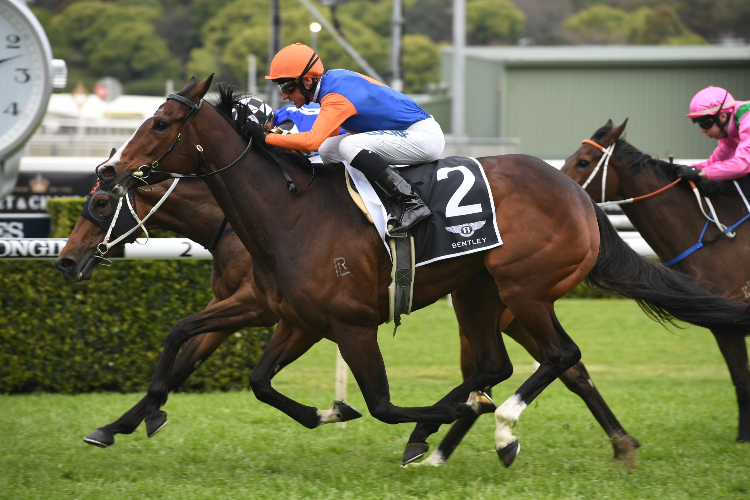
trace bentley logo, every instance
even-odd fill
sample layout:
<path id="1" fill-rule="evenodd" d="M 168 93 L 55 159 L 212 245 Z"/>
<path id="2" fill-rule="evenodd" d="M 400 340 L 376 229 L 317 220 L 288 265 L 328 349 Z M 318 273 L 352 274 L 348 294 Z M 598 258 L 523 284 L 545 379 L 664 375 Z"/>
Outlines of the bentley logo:
<path id="1" fill-rule="evenodd" d="M 477 230 L 481 228 L 485 225 L 486 221 L 479 221 L 477 222 L 470 223 L 446 227 L 445 229 L 449 232 L 457 234 L 467 238 L 472 236 L 475 232 Z"/>

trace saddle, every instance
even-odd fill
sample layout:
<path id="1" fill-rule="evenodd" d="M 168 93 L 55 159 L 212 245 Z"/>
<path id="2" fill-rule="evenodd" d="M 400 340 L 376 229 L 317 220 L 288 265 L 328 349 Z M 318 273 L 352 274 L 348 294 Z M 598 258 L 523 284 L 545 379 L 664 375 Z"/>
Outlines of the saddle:
<path id="1" fill-rule="evenodd" d="M 400 207 L 395 203 L 376 185 L 371 184 L 361 172 L 346 163 L 346 181 L 351 197 L 370 222 L 374 224 L 393 260 L 391 294 L 390 320 L 395 318 L 397 327 L 400 314 L 410 314 L 412 297 L 414 268 L 437 261 L 489 249 L 503 244 L 497 226 L 494 202 L 481 164 L 473 158 L 461 157 L 449 157 L 428 164 L 398 168 L 400 174 L 433 212 L 431 216 L 413 227 L 412 232 L 401 237 L 390 237 L 386 227 L 388 219 L 400 216 Z"/>

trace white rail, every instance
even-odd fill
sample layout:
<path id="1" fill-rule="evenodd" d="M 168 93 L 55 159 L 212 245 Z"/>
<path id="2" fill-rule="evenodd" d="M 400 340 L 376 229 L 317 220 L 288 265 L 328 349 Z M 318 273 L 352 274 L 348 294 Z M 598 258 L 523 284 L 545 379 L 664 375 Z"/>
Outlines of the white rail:
<path id="1" fill-rule="evenodd" d="M 212 259 L 210 252 L 200 245 L 188 239 L 178 238 L 151 238 L 146 246 L 135 243 L 125 245 L 122 253 L 114 258 L 134 260 L 207 260 Z M 0 238 L 0 259 L 32 260 L 37 259 L 56 259 L 67 242 L 66 238 Z M 636 231 L 620 231 L 620 236 L 638 253 L 649 258 L 656 258 L 655 254 Z M 625 222 L 617 222 L 624 226 Z"/>

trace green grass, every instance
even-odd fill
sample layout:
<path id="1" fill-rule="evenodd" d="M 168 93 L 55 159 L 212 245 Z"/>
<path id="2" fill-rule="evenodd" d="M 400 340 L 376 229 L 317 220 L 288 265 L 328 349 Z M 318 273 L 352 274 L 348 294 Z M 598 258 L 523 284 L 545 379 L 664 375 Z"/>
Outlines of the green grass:
<path id="1" fill-rule="evenodd" d="M 0 396 L 0 498 L 213 498 L 420 498 L 660 498 L 737 498 L 750 496 L 750 445 L 735 444 L 737 412 L 734 392 L 725 365 L 710 333 L 696 327 L 671 333 L 648 320 L 632 302 L 621 300 L 564 300 L 556 307 L 562 324 L 579 345 L 592 378 L 625 428 L 642 442 L 636 469 L 628 471 L 612 459 L 611 445 L 583 403 L 556 381 L 524 413 L 515 431 L 523 448 L 512 468 L 503 470 L 493 449 L 493 418 L 482 417 L 447 464 L 441 467 L 399 468 L 401 452 L 413 425 L 388 426 L 366 415 L 343 429 L 330 426 L 306 430 L 281 413 L 257 401 L 251 392 L 172 395 L 165 407 L 171 423 L 155 437 L 147 440 L 142 425 L 133 436 L 118 435 L 115 447 L 104 450 L 83 444 L 81 437 L 117 417 L 142 396 L 134 394 Z M 406 406 L 430 405 L 459 382 L 457 329 L 451 308 L 444 301 L 407 318 L 393 340 L 391 326 L 381 328 L 380 341 L 389 373 L 393 403 Z M 302 403 L 324 407 L 334 398 L 334 346 L 325 341 L 275 378 L 275 387 Z M 506 344 L 516 369 L 512 378 L 494 390 L 497 401 L 508 397 L 533 370 L 531 358 L 509 339 Z M 361 395 L 350 382 L 349 403 L 366 411 Z M 446 428 L 430 440 L 434 449 Z"/>

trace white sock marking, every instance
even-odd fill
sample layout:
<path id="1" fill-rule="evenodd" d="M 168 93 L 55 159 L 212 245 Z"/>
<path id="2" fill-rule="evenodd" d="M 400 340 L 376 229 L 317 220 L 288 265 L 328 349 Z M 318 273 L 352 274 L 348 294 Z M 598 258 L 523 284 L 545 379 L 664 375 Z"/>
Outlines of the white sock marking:
<path id="1" fill-rule="evenodd" d="M 514 394 L 500 406 L 499 406 L 495 412 L 496 427 L 495 434 L 495 445 L 496 449 L 500 449 L 510 444 L 517 439 L 512 435 L 512 430 L 517 424 L 521 414 L 528 405 L 523 402 L 518 394 Z"/>

